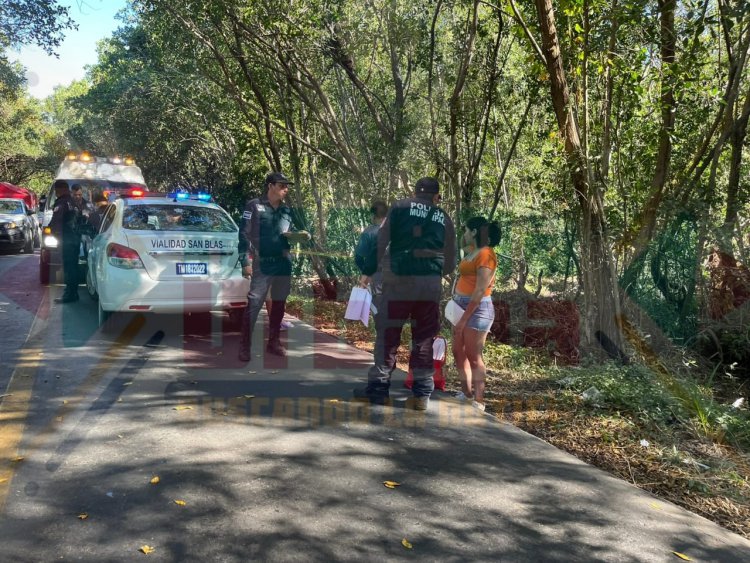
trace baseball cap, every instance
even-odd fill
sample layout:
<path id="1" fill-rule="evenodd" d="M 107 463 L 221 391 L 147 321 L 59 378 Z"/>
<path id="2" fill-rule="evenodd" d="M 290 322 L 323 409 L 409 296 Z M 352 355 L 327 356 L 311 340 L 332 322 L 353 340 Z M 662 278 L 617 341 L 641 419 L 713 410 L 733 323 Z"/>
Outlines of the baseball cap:
<path id="1" fill-rule="evenodd" d="M 280 172 L 274 172 L 267 175 L 265 181 L 265 185 L 267 186 L 271 184 L 278 183 L 290 185 L 294 185 L 294 182 L 290 181 L 285 175 Z"/>
<path id="2" fill-rule="evenodd" d="M 415 189 L 415 194 L 439 194 L 439 185 L 438 180 L 432 177 L 423 177 L 416 182 Z"/>

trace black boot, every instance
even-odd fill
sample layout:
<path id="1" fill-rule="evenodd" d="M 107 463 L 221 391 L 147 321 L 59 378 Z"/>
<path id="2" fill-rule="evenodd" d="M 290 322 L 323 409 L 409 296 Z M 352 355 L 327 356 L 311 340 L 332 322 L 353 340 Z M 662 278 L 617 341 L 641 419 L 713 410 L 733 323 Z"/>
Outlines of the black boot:
<path id="1" fill-rule="evenodd" d="M 237 355 L 237 359 L 242 362 L 249 362 L 252 355 L 250 349 L 250 343 L 252 339 L 252 334 L 250 334 L 250 319 L 246 311 L 246 313 L 242 315 L 242 330 L 240 338 L 240 348 Z"/>
<path id="2" fill-rule="evenodd" d="M 70 303 L 79 301 L 79 297 L 77 291 L 74 293 L 65 291 L 62 297 L 53 299 L 55 303 Z"/>
<path id="3" fill-rule="evenodd" d="M 277 336 L 276 338 L 270 338 L 267 345 L 266 352 L 282 357 L 286 357 L 287 354 L 280 342 L 280 340 Z"/>
<path id="4" fill-rule="evenodd" d="M 367 386 L 353 389 L 353 397 L 356 399 L 363 399 L 368 401 L 372 404 L 384 405 L 389 403 L 389 390 L 387 387 L 377 386 L 369 383 Z"/>

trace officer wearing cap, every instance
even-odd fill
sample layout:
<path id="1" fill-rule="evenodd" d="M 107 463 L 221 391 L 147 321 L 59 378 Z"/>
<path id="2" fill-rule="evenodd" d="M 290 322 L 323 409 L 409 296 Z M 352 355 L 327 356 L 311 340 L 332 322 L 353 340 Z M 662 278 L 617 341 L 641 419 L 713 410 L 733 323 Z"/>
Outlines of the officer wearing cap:
<path id="1" fill-rule="evenodd" d="M 456 253 L 455 229 L 451 219 L 440 207 L 439 182 L 434 178 L 427 177 L 417 180 L 413 197 L 397 201 L 392 205 L 384 222 L 378 233 L 378 262 L 383 268 L 382 320 L 375 328 L 378 332 L 374 354 L 374 364 L 368 373 L 367 387 L 353 390 L 355 397 L 365 398 L 376 403 L 383 403 L 389 398 L 390 378 L 395 365 L 403 325 L 410 320 L 412 328 L 412 342 L 409 366 L 414 376 L 412 404 L 415 410 L 425 410 L 434 389 L 432 349 L 433 340 L 440 330 L 440 313 L 439 306 L 442 276 L 451 273 L 455 267 Z M 389 260 L 384 260 L 387 251 Z"/>
<path id="2" fill-rule="evenodd" d="M 266 176 L 264 196 L 247 201 L 239 230 L 239 253 L 243 276 L 251 279 L 247 305 L 243 316 L 240 346 L 238 358 L 245 363 L 250 359 L 252 334 L 258 315 L 270 288 L 272 304 L 269 320 L 269 337 L 266 352 L 285 357 L 286 353 L 280 342 L 280 330 L 285 311 L 286 300 L 290 292 L 290 278 L 292 270 L 289 241 L 286 235 L 292 231 L 292 211 L 283 203 L 292 182 L 279 172 L 274 172 Z"/>
<path id="3" fill-rule="evenodd" d="M 80 216 L 80 211 L 72 197 L 68 183 L 62 180 L 56 180 L 53 186 L 56 197 L 49 226 L 53 235 L 60 241 L 65 289 L 62 297 L 54 299 L 58 303 L 67 303 L 79 301 L 78 288 L 78 267 L 81 238 L 78 229 L 78 224 Z"/>

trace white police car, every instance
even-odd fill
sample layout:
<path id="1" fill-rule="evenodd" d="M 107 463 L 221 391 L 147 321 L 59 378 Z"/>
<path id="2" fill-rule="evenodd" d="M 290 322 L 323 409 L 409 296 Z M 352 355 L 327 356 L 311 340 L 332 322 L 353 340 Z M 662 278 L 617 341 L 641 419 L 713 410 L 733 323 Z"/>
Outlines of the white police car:
<path id="1" fill-rule="evenodd" d="M 209 201 L 210 197 L 204 195 L 192 196 L 184 193 L 167 195 L 138 191 L 139 197 L 124 195 L 108 206 L 104 214 L 99 232 L 93 239 L 89 254 L 86 284 L 89 294 L 98 302 L 99 323 L 103 324 L 110 311 L 168 313 L 227 311 L 237 320 L 245 306 L 249 281 L 242 277 L 238 259 L 238 228 L 230 216 L 218 205 Z"/>

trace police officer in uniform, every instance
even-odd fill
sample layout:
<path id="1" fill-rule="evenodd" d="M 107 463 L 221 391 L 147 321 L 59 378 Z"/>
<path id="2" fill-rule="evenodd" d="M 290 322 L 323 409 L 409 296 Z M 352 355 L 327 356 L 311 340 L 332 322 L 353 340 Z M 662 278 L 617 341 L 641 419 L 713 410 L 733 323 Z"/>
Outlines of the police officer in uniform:
<path id="1" fill-rule="evenodd" d="M 292 226 L 292 213 L 290 208 L 283 203 L 292 182 L 281 173 L 275 172 L 268 175 L 265 180 L 265 191 L 264 196 L 247 201 L 239 231 L 239 252 L 243 276 L 251 279 L 247 305 L 243 316 L 240 346 L 238 356 L 240 361 L 246 362 L 250 359 L 252 334 L 258 315 L 270 288 L 272 305 L 269 317 L 269 338 L 266 351 L 274 355 L 285 356 L 286 352 L 280 341 L 280 330 L 285 311 L 286 300 L 290 292 L 290 278 L 292 270 L 289 241 L 285 233 L 290 233 Z"/>
<path id="2" fill-rule="evenodd" d="M 417 181 L 413 197 L 395 201 L 378 233 L 378 261 L 383 267 L 382 319 L 375 328 L 378 332 L 374 354 L 374 364 L 368 373 L 367 387 L 353 390 L 355 397 L 365 398 L 375 403 L 384 403 L 389 397 L 390 380 L 396 361 L 396 353 L 400 343 L 402 328 L 406 321 L 411 321 L 412 341 L 409 365 L 414 377 L 412 406 L 416 410 L 426 410 L 430 396 L 434 390 L 432 348 L 433 341 L 440 328 L 440 316 L 441 278 L 455 269 L 456 251 L 455 229 L 451 219 L 438 205 L 441 200 L 438 180 L 427 176 Z M 386 249 L 389 256 L 385 262 Z"/>
<path id="3" fill-rule="evenodd" d="M 62 297 L 54 300 L 58 303 L 67 303 L 79 301 L 78 288 L 78 267 L 81 238 L 78 228 L 78 224 L 80 220 L 80 210 L 71 196 L 68 183 L 62 180 L 57 180 L 54 184 L 56 198 L 53 210 L 53 214 L 49 225 L 52 233 L 60 242 L 62 257 L 64 280 L 66 286 Z"/>

